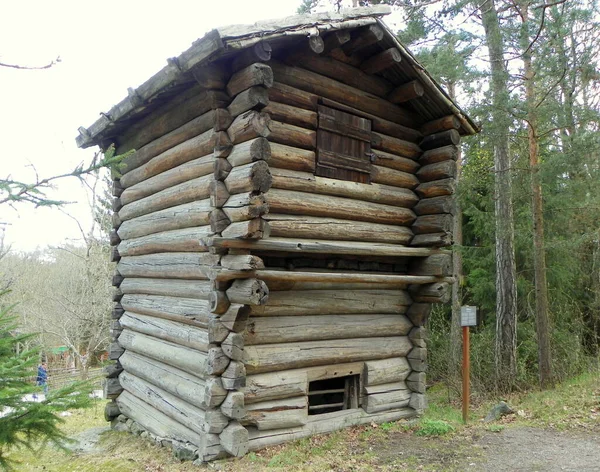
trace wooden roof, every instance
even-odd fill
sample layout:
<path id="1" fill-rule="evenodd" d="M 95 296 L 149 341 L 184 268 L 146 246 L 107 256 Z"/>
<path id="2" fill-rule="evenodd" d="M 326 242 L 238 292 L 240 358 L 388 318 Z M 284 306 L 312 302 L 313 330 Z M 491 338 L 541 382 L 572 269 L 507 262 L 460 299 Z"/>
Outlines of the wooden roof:
<path id="1" fill-rule="evenodd" d="M 394 33 L 382 22 L 381 17 L 391 12 L 390 7 L 381 5 L 372 7 L 364 7 L 312 15 L 297 15 L 277 20 L 264 21 L 249 25 L 234 25 L 215 29 L 193 43 L 191 47 L 175 58 L 169 58 L 164 68 L 135 89 L 128 89 L 128 96 L 105 113 L 88 128 L 80 127 L 76 145 L 83 148 L 98 145 L 104 147 L 124 130 L 176 95 L 195 84 L 194 73 L 207 64 L 232 55 L 261 41 L 267 41 L 275 47 L 283 47 L 299 39 L 343 29 L 352 29 L 377 23 L 383 27 L 385 35 L 382 41 L 382 48 L 396 47 L 402 55 L 402 60 L 393 70 L 399 85 L 418 78 L 426 92 L 417 104 L 411 104 L 426 122 L 452 113 L 460 119 L 462 134 L 475 134 L 478 130 L 477 126 L 433 79 L 414 57 L 397 39 Z"/>

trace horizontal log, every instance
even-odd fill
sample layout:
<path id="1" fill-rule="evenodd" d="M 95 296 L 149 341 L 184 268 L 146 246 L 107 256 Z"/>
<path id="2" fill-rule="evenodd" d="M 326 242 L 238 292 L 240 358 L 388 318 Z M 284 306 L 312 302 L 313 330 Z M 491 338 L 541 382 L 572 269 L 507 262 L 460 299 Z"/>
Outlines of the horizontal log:
<path id="1" fill-rule="evenodd" d="M 172 366 L 203 379 L 207 379 L 210 375 L 222 371 L 221 367 L 223 359 L 227 359 L 221 350 L 222 358 L 217 360 L 216 365 L 213 365 L 215 356 L 212 352 L 205 353 L 167 341 L 162 340 L 143 334 L 137 333 L 126 328 L 121 335 L 119 341 L 127 351 L 131 351 L 140 355 Z M 217 350 L 217 348 L 211 348 L 211 350 Z"/>
<path id="2" fill-rule="evenodd" d="M 308 391 L 308 378 L 305 370 L 294 370 L 287 371 L 259 374 L 248 376 L 246 380 L 246 386 L 242 389 L 246 405 L 265 402 L 270 400 L 281 399 L 299 396 L 305 396 Z"/>
<path id="3" fill-rule="evenodd" d="M 202 200 L 208 198 L 210 194 L 209 184 L 213 178 L 211 174 L 206 176 L 190 180 L 163 190 L 159 192 L 126 205 L 120 210 L 119 215 L 120 219 L 124 221 L 158 211 L 198 200 Z"/>
<path id="4" fill-rule="evenodd" d="M 126 311 L 120 320 L 122 326 L 138 333 L 145 334 L 160 339 L 172 342 L 179 345 L 184 346 L 204 352 L 208 352 L 209 346 L 209 338 L 207 330 L 172 321 Z"/>
<path id="5" fill-rule="evenodd" d="M 447 303 L 450 298 L 450 292 L 448 283 L 442 282 L 437 282 L 432 284 L 420 285 L 416 285 L 409 287 L 412 299 L 418 303 Z"/>
<path id="6" fill-rule="evenodd" d="M 437 214 L 435 215 L 426 215 L 420 216 L 416 219 L 411 228 L 415 234 L 436 233 L 452 233 L 454 220 L 453 216 L 449 214 Z"/>
<path id="7" fill-rule="evenodd" d="M 444 131 L 428 135 L 421 141 L 420 146 L 423 150 L 428 150 L 442 147 L 451 145 L 456 146 L 460 143 L 460 135 L 458 131 L 454 129 Z"/>
<path id="8" fill-rule="evenodd" d="M 411 209 L 405 208 L 332 196 L 316 195 L 311 193 L 273 188 L 265 196 L 271 212 L 323 217 L 330 217 L 386 224 L 409 225 L 415 220 L 415 216 Z"/>
<path id="9" fill-rule="evenodd" d="M 228 82 L 226 89 L 230 97 L 234 97 L 242 91 L 254 86 L 259 85 L 266 87 L 271 87 L 273 84 L 273 72 L 268 65 L 260 63 L 254 63 L 235 73 Z"/>
<path id="10" fill-rule="evenodd" d="M 221 258 L 221 266 L 226 269 L 233 270 L 252 271 L 250 270 L 264 269 L 265 266 L 263 260 L 257 256 L 248 254 L 249 255 L 226 255 Z"/>
<path id="11" fill-rule="evenodd" d="M 259 137 L 268 137 L 270 133 L 270 118 L 268 114 L 252 110 L 251 110 L 236 117 L 228 129 L 227 133 L 231 141 L 234 145 Z"/>
<path id="12" fill-rule="evenodd" d="M 271 101 L 263 111 L 269 114 L 272 120 L 313 130 L 317 129 L 318 121 L 318 117 L 316 112 L 307 110 L 287 104 Z"/>
<path id="13" fill-rule="evenodd" d="M 208 225 L 209 221 L 209 214 L 212 208 L 208 199 L 192 202 L 151 213 L 123 222 L 118 230 L 118 234 L 121 240 L 126 240 L 160 232 L 200 226 Z"/>
<path id="14" fill-rule="evenodd" d="M 197 300 L 207 300 L 211 289 L 209 280 L 188 280 L 168 279 L 138 278 L 127 277 L 120 286 L 125 295 L 141 294 L 146 295 L 149 302 L 154 301 L 146 308 L 151 309 L 150 307 L 165 309 L 169 307 L 173 307 L 175 313 L 195 315 L 204 313 L 204 304 Z M 135 299 L 137 304 L 142 298 L 137 296 Z M 134 300 L 130 297 L 122 297 L 127 300 Z M 150 295 L 157 295 L 156 300 Z M 138 309 L 132 311 L 140 312 Z"/>
<path id="15" fill-rule="evenodd" d="M 243 457 L 248 451 L 248 431 L 236 421 L 232 421 L 219 436 L 220 441 L 222 448 L 234 457 Z"/>
<path id="16" fill-rule="evenodd" d="M 407 337 L 380 337 L 375 344 L 372 338 L 361 338 L 338 340 L 315 341 L 289 344 L 274 344 L 251 346 L 246 346 L 244 352 L 246 369 L 249 374 L 328 364 L 334 364 L 364 360 L 378 359 L 393 356 L 405 356 L 412 347 Z"/>
<path id="17" fill-rule="evenodd" d="M 422 393 L 426 392 L 426 372 L 412 372 L 408 377 L 406 383 L 408 388 L 414 392 Z"/>
<path id="18" fill-rule="evenodd" d="M 392 382 L 397 382 L 404 381 L 410 373 L 411 371 L 408 361 L 405 357 L 394 357 L 394 358 L 365 362 L 363 373 L 363 381 L 365 386 L 370 386 L 386 384 Z"/>
<path id="19" fill-rule="evenodd" d="M 443 214 L 443 213 L 454 214 L 456 207 L 456 202 L 453 196 L 438 196 L 440 197 L 425 198 L 420 200 L 413 209 L 418 216 L 424 215 Z"/>
<path id="20" fill-rule="evenodd" d="M 263 86 L 255 86 L 249 88 L 237 95 L 227 109 L 231 117 L 234 118 L 243 113 L 253 109 L 259 110 L 264 108 L 269 104 L 268 89 Z"/>
<path id="21" fill-rule="evenodd" d="M 367 59 L 360 65 L 360 69 L 367 74 L 376 74 L 396 65 L 401 62 L 401 52 L 396 48 L 390 48 Z"/>
<path id="22" fill-rule="evenodd" d="M 269 237 L 270 232 L 270 228 L 267 222 L 261 218 L 256 218 L 254 219 L 245 221 L 235 222 L 230 225 L 222 231 L 222 236 L 225 238 L 229 238 L 239 240 L 256 240 Z"/>
<path id="23" fill-rule="evenodd" d="M 382 167 L 393 169 L 411 174 L 415 174 L 419 168 L 419 164 L 411 159 L 394 154 L 379 150 L 375 150 L 372 152 L 373 156 L 373 164 Z"/>
<path id="24" fill-rule="evenodd" d="M 367 222 L 360 222 L 331 218 L 276 214 L 270 213 L 263 217 L 269 222 L 272 237 L 307 238 L 354 241 L 377 242 L 395 244 L 409 244 L 413 236 L 412 230 L 403 226 L 385 225 Z"/>
<path id="25" fill-rule="evenodd" d="M 186 441 L 198 446 L 202 445 L 204 435 L 199 434 L 189 429 L 129 392 L 125 391 L 117 398 L 117 403 L 122 413 L 126 416 L 132 418 L 146 430 L 153 434 L 166 440 L 179 441 Z"/>
<path id="26" fill-rule="evenodd" d="M 239 421 L 245 425 L 254 425 L 260 430 L 269 430 L 301 426 L 306 424 L 308 416 L 308 405 L 306 396 L 299 397 L 280 399 L 251 404 L 246 406 L 246 415 Z"/>
<path id="27" fill-rule="evenodd" d="M 244 336 L 245 345 L 289 343 L 320 340 L 360 338 L 386 336 L 406 336 L 414 325 L 403 315 L 356 314 L 354 315 L 324 315 L 306 316 L 254 317 L 249 320 L 247 330 Z"/>
<path id="28" fill-rule="evenodd" d="M 399 383 L 394 383 L 377 386 L 377 393 L 371 393 L 367 395 L 363 401 L 363 407 L 367 413 L 376 413 L 408 406 L 411 397 L 412 391 L 407 388 L 405 382 L 397 382 Z"/>
<path id="29" fill-rule="evenodd" d="M 375 183 L 388 185 L 394 187 L 409 189 L 414 189 L 419 185 L 419 181 L 415 175 L 410 173 L 385 167 L 381 167 L 376 165 L 371 166 L 371 181 Z"/>
<path id="30" fill-rule="evenodd" d="M 264 195 L 258 195 L 251 193 L 240 193 L 242 194 L 231 195 L 222 208 L 228 219 L 232 222 L 248 220 L 259 217 L 267 213 L 269 208 Z"/>
<path id="31" fill-rule="evenodd" d="M 348 283 L 326 282 L 304 282 L 289 280 L 282 280 L 278 279 L 266 282 L 270 291 L 286 291 L 293 290 L 297 291 L 308 290 L 329 290 L 333 291 L 344 290 L 392 290 L 401 288 L 403 289 L 408 287 L 402 285 L 394 284 L 372 283 Z"/>
<path id="32" fill-rule="evenodd" d="M 311 173 L 285 169 L 271 168 L 272 180 L 272 185 L 274 189 L 291 190 L 315 194 L 328 195 L 366 201 L 407 208 L 414 206 L 418 199 L 412 191 L 379 184 L 365 184 L 315 176 Z"/>
<path id="33" fill-rule="evenodd" d="M 349 314 L 400 314 L 405 313 L 412 300 L 406 291 L 400 290 L 372 290 L 348 291 L 307 290 L 301 291 L 283 291 L 270 293 L 267 304 L 262 306 L 253 306 L 251 310 L 251 316 L 279 316 Z"/>
<path id="34" fill-rule="evenodd" d="M 309 418 L 305 426 L 275 430 L 267 431 L 260 431 L 255 428 L 249 428 L 249 449 L 253 451 L 257 450 L 270 446 L 300 439 L 318 434 L 328 433 L 334 431 L 353 425 L 394 422 L 393 421 L 414 416 L 416 412 L 411 408 L 407 408 L 403 408 L 370 414 L 366 413 L 362 408 L 355 409 L 343 410 L 325 415 L 316 415 Z"/>
<path id="35" fill-rule="evenodd" d="M 335 241 L 283 238 L 273 238 L 257 241 L 243 241 L 225 238 L 214 237 L 210 239 L 210 244 L 215 247 L 243 249 L 249 249 L 257 251 L 278 251 L 294 253 L 304 253 L 337 254 L 400 257 L 410 256 L 423 257 L 439 252 L 434 249 L 406 247 L 392 244 L 376 243 L 365 243 L 350 241 Z"/>
<path id="36" fill-rule="evenodd" d="M 350 106 L 405 126 L 420 126 L 419 119 L 408 111 L 372 94 L 341 83 L 307 70 L 296 67 L 291 67 L 272 60 L 271 66 L 279 81 L 287 85 L 337 101 L 348 104 Z"/>
<path id="37" fill-rule="evenodd" d="M 121 375 L 120 379 L 124 387 L 127 391 L 151 405 L 159 411 L 195 432 L 200 434 L 211 433 L 220 433 L 228 425 L 228 419 L 218 410 L 214 409 L 204 410 L 181 399 L 177 396 L 145 380 L 126 371 Z"/>
<path id="38" fill-rule="evenodd" d="M 272 101 L 309 110 L 317 110 L 318 96 L 316 95 L 282 83 L 275 81 L 269 91 L 269 97 Z"/>
<path id="39" fill-rule="evenodd" d="M 389 93 L 388 100 L 392 103 L 399 104 L 403 103 L 419 98 L 423 96 L 425 92 L 423 85 L 417 80 L 414 80 L 407 83 L 403 84 L 399 86 Z"/>
<path id="40" fill-rule="evenodd" d="M 260 137 L 235 145 L 227 158 L 232 167 L 237 167 L 254 162 L 262 160 L 269 162 L 271 155 L 271 146 L 267 139 Z"/>
<path id="41" fill-rule="evenodd" d="M 418 161 L 421 166 L 424 166 L 441 162 L 448 160 L 452 160 L 456 161 L 460 153 L 460 148 L 457 146 L 453 146 L 451 145 L 429 150 L 424 152 Z"/>
<path id="42" fill-rule="evenodd" d="M 255 279 L 246 279 L 244 280 L 235 280 L 232 285 L 227 291 L 227 297 L 232 303 L 236 303 L 244 305 L 263 305 L 267 302 L 269 295 L 269 291 L 267 285 L 262 281 Z"/>
<path id="43" fill-rule="evenodd" d="M 270 133 L 268 137 L 271 142 L 297 147 L 302 149 L 313 150 L 316 148 L 316 131 L 311 130 L 283 122 L 272 120 L 269 125 Z"/>
<path id="44" fill-rule="evenodd" d="M 124 240 L 119 245 L 119 252 L 122 257 L 127 256 L 135 256 L 154 253 L 179 252 L 200 252 L 208 250 L 204 247 L 200 246 L 200 239 L 214 233 L 209 226 L 201 226 L 199 227 L 177 229 Z"/>
<path id="45" fill-rule="evenodd" d="M 383 28 L 376 24 L 370 24 L 372 25 L 365 26 L 353 31 L 352 36 L 350 41 L 342 45 L 342 48 L 347 57 L 367 47 L 375 44 L 382 40 L 385 34 Z"/>
<path id="46" fill-rule="evenodd" d="M 199 253 L 160 253 L 138 256 L 133 256 L 122 258 L 117 266 L 120 273 L 126 277 L 174 278 L 179 279 L 206 279 L 205 271 L 218 263 L 219 256 L 211 254 Z"/>
<path id="47" fill-rule="evenodd" d="M 124 190 L 121 200 L 124 205 L 151 195 L 184 182 L 210 174 L 213 168 L 214 159 L 212 153 L 180 165 L 131 186 Z"/>
<path id="48" fill-rule="evenodd" d="M 430 314 L 432 309 L 431 303 L 413 303 L 409 308 L 407 315 L 413 324 L 418 327 L 425 325 Z"/>
<path id="49" fill-rule="evenodd" d="M 238 52 L 232 62 L 232 71 L 238 71 L 254 63 L 267 62 L 271 59 L 272 47 L 267 41 L 261 41 L 256 43 L 250 47 Z"/>
<path id="50" fill-rule="evenodd" d="M 447 116 L 431 121 L 422 125 L 420 130 L 425 136 L 430 135 L 444 131 L 453 129 L 455 130 L 459 130 L 461 126 L 460 120 L 454 115 L 447 115 Z"/>
<path id="51" fill-rule="evenodd" d="M 455 178 L 457 173 L 457 168 L 456 163 L 452 160 L 447 160 L 421 167 L 417 173 L 417 176 L 421 182 L 427 182 L 449 178 Z"/>
<path id="52" fill-rule="evenodd" d="M 272 177 L 267 163 L 263 161 L 258 161 L 238 167 L 234 167 L 225 181 L 225 185 L 230 195 L 247 192 L 266 192 L 271 187 L 272 181 Z"/>
<path id="53" fill-rule="evenodd" d="M 455 192 L 456 188 L 456 181 L 453 177 L 448 179 L 445 179 L 431 182 L 423 183 L 418 186 L 414 191 L 422 198 L 430 198 L 434 197 L 447 195 L 451 195 Z"/>
<path id="54" fill-rule="evenodd" d="M 156 156 L 146 163 L 126 174 L 121 177 L 121 183 L 125 190 L 123 193 L 127 196 L 126 190 L 136 184 L 169 170 L 177 167 L 190 161 L 195 160 L 212 153 L 214 147 L 216 136 L 215 131 L 211 129 L 203 133 L 173 147 Z M 187 167 L 183 169 L 189 172 L 191 168 Z"/>
<path id="55" fill-rule="evenodd" d="M 422 153 L 420 147 L 415 143 L 376 132 L 372 132 L 371 137 L 371 144 L 373 149 L 388 152 L 393 154 L 397 154 L 404 157 L 412 159 L 417 159 Z"/>
<path id="56" fill-rule="evenodd" d="M 451 254 L 437 254 L 424 258 L 416 258 L 411 260 L 409 264 L 409 273 L 419 276 L 435 276 L 442 277 L 452 275 L 452 258 Z"/>
<path id="57" fill-rule="evenodd" d="M 432 233 L 415 235 L 411 242 L 411 246 L 420 247 L 432 247 L 436 248 L 445 247 L 452 245 L 452 234 L 447 232 L 441 233 Z"/>

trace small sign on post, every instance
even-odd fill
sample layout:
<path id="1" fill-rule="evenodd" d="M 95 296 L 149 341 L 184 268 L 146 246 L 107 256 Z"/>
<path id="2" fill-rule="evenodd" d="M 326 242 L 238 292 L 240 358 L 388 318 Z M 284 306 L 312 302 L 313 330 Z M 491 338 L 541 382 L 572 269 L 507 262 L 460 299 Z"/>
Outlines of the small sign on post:
<path id="1" fill-rule="evenodd" d="M 463 329 L 463 349 L 462 396 L 462 410 L 463 422 L 466 424 L 468 420 L 470 397 L 470 335 L 469 326 L 477 326 L 477 307 L 473 306 L 461 306 L 461 325 Z"/>

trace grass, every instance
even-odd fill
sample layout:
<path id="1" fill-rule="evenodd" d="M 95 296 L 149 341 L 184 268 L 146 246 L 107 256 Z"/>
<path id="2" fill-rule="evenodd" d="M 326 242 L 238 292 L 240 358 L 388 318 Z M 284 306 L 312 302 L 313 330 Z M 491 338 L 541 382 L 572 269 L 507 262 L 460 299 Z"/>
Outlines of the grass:
<path id="1" fill-rule="evenodd" d="M 450 397 L 445 386 L 435 386 L 428 391 L 429 406 L 422 418 L 356 427 L 325 435 L 320 435 L 251 453 L 239 460 L 219 461 L 215 466 L 226 472 L 268 471 L 311 472 L 330 470 L 361 472 L 375 472 L 418 470 L 460 470 L 477 451 L 473 451 L 472 440 L 473 435 L 497 433 L 514 426 L 528 426 L 561 429 L 577 429 L 600 431 L 600 375 L 596 373 L 579 376 L 561 384 L 551 391 L 533 391 L 503 398 L 517 412 L 493 423 L 485 424 L 480 421 L 499 399 L 481 403 L 473 408 L 470 421 L 466 426 L 462 422 L 460 401 Z M 173 458 L 169 450 L 155 446 L 153 442 L 125 433 L 110 432 L 102 435 L 99 444 L 101 452 L 68 455 L 49 447 L 38 453 L 24 450 L 12 452 L 12 457 L 22 461 L 17 470 L 71 472 L 196 471 L 201 470 L 189 463 L 181 463 Z M 93 409 L 75 412 L 65 419 L 64 428 L 69 435 L 76 435 L 91 428 L 105 426 L 103 415 L 103 402 L 98 402 Z"/>

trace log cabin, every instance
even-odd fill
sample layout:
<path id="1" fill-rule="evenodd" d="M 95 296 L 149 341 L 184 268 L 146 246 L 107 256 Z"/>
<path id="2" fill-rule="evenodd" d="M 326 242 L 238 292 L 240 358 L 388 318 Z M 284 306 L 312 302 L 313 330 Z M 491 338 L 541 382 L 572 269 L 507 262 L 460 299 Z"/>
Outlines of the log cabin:
<path id="1" fill-rule="evenodd" d="M 424 326 L 432 304 L 449 300 L 454 198 L 459 138 L 479 131 L 471 119 L 457 106 L 382 21 L 389 7 L 377 6 L 316 15 L 302 15 L 246 26 L 230 26 L 209 32 L 107 112 L 88 128 L 79 128 L 78 146 L 115 147 L 118 154 L 134 150 L 113 171 L 113 206 L 112 259 L 116 263 L 112 339 L 106 385 L 106 418 L 117 426 L 148 435 L 201 462 L 245 453 L 268 446 L 357 424 L 392 421 L 419 414 L 425 407 L 427 353 Z"/>

